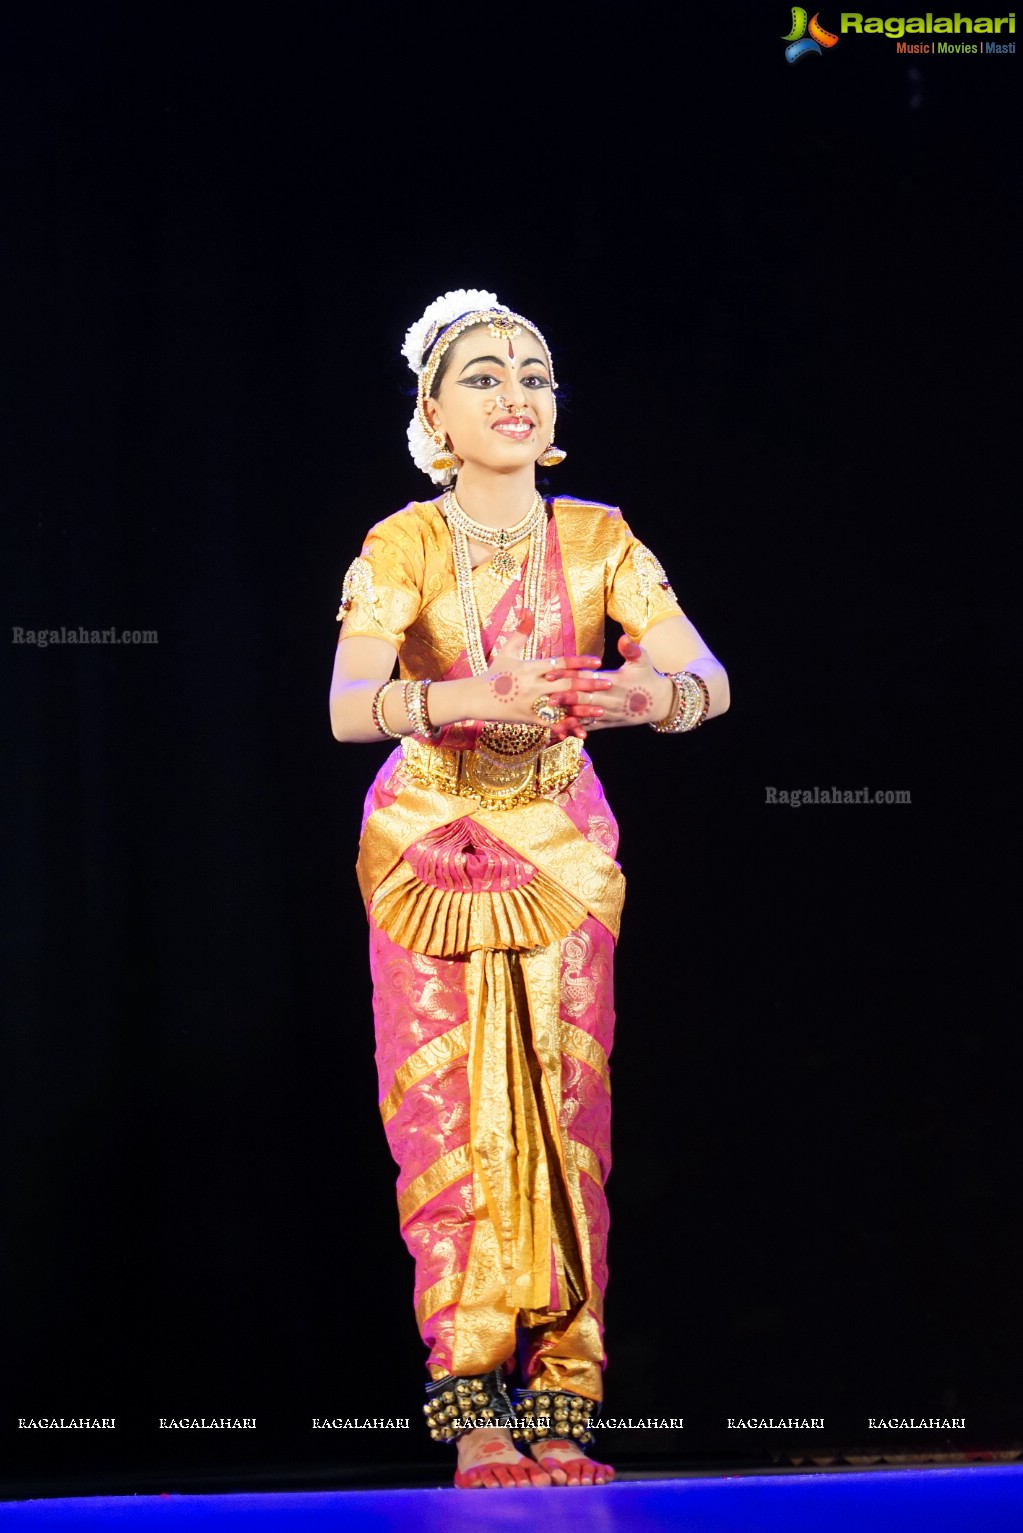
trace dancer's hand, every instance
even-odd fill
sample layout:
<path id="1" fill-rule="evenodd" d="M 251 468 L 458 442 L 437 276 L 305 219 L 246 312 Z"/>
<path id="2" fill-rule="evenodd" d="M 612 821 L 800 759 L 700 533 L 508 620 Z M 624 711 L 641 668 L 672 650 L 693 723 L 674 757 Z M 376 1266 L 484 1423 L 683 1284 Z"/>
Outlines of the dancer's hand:
<path id="1" fill-rule="evenodd" d="M 478 679 L 484 710 L 478 716 L 481 720 L 540 724 L 532 705 L 541 697 L 548 697 L 566 711 L 566 716 L 551 728 L 551 741 L 560 740 L 570 733 L 585 737 L 585 728 L 600 712 L 591 695 L 609 690 L 614 682 L 606 677 L 594 677 L 600 666 L 600 658 L 590 655 L 528 660 L 524 658 L 525 646 L 534 625 L 533 613 L 525 611 L 512 634 L 493 654 L 489 671 Z"/>
<path id="2" fill-rule="evenodd" d="M 617 647 L 625 663 L 617 670 L 596 672 L 586 678 L 588 683 L 605 682 L 600 694 L 600 707 L 585 720 L 584 735 L 591 730 L 626 727 L 637 724 L 662 722 L 671 710 L 674 693 L 671 679 L 657 671 L 645 648 L 622 634 Z"/>

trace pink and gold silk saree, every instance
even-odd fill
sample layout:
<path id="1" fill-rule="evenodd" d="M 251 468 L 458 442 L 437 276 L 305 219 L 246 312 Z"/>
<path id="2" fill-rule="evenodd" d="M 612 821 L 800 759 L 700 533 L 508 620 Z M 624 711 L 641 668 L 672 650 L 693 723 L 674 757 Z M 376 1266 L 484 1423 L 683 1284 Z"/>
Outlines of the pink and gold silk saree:
<path id="1" fill-rule="evenodd" d="M 381 1113 L 398 1172 L 400 1229 L 415 1262 L 415 1305 L 432 1378 L 483 1373 L 520 1355 L 529 1384 L 601 1399 L 608 1217 L 604 1186 L 610 1167 L 610 1057 L 614 1019 L 612 971 L 625 885 L 616 859 L 618 829 L 588 757 L 574 738 L 548 752 L 558 769 L 531 795 L 508 800 L 467 792 L 465 762 L 480 760 L 480 724 L 462 723 L 429 742 L 409 737 L 383 762 L 366 799 L 357 870 L 369 922 Z M 341 639 L 361 634 L 387 638 L 398 649 L 401 678 L 452 679 L 471 675 L 448 528 L 437 504 L 415 503 L 374 527 L 344 580 Z M 635 638 L 680 609 L 659 563 L 613 508 L 560 498 L 551 505 L 536 617 L 538 658 L 602 652 L 605 613 Z M 507 584 L 487 564 L 472 571 L 486 657 L 511 633 L 521 615 L 522 571 Z"/>

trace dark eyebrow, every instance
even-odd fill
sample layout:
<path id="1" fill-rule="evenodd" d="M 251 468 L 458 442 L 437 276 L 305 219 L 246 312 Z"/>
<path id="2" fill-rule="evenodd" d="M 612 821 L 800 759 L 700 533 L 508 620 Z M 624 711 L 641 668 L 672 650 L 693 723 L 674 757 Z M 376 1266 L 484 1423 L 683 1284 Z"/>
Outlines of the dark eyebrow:
<path id="1" fill-rule="evenodd" d="M 479 363 L 484 362 L 494 363 L 499 366 L 503 366 L 501 359 L 495 356 L 480 356 L 465 364 L 461 370 L 459 375 L 470 367 Z"/>
<path id="2" fill-rule="evenodd" d="M 479 356 L 466 363 L 460 371 L 459 376 L 470 367 L 479 363 L 493 363 L 500 367 L 504 367 L 504 362 L 498 356 Z M 547 369 L 546 361 L 538 357 L 531 357 L 524 360 L 520 365 L 524 367 L 531 365 L 539 365 Z"/>

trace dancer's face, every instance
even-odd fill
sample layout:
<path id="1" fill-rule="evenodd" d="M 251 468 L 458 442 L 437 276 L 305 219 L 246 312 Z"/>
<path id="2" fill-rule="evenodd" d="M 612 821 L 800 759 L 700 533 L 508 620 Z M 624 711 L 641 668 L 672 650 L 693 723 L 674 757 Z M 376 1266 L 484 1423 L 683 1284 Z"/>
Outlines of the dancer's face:
<path id="1" fill-rule="evenodd" d="M 465 332 L 451 345 L 438 395 L 425 403 L 430 424 L 444 434 L 456 455 L 465 462 L 473 462 L 497 472 L 517 471 L 546 451 L 553 433 L 553 391 L 543 345 L 526 328 L 513 338 L 493 339 L 485 324 Z"/>

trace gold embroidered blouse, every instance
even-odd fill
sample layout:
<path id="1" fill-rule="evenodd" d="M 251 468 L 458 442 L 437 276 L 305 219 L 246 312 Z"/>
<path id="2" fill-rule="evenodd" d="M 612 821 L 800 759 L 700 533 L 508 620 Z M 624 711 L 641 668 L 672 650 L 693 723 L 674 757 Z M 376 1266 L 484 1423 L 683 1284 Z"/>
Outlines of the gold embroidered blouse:
<path id="1" fill-rule="evenodd" d="M 402 679 L 442 678 L 464 649 L 464 636 L 450 535 L 441 508 L 432 502 L 415 502 L 375 524 L 345 575 L 338 618 L 342 622 L 338 641 L 355 636 L 383 637 L 399 651 L 399 674 Z M 659 560 L 635 537 L 617 508 L 561 496 L 552 502 L 564 579 L 574 621 L 577 653 L 603 655 L 605 615 L 612 617 L 632 639 L 639 640 L 655 624 L 682 611 Z M 480 613 L 489 613 L 506 589 L 486 561 L 472 572 Z M 526 540 L 515 546 L 520 559 L 526 552 Z"/>

